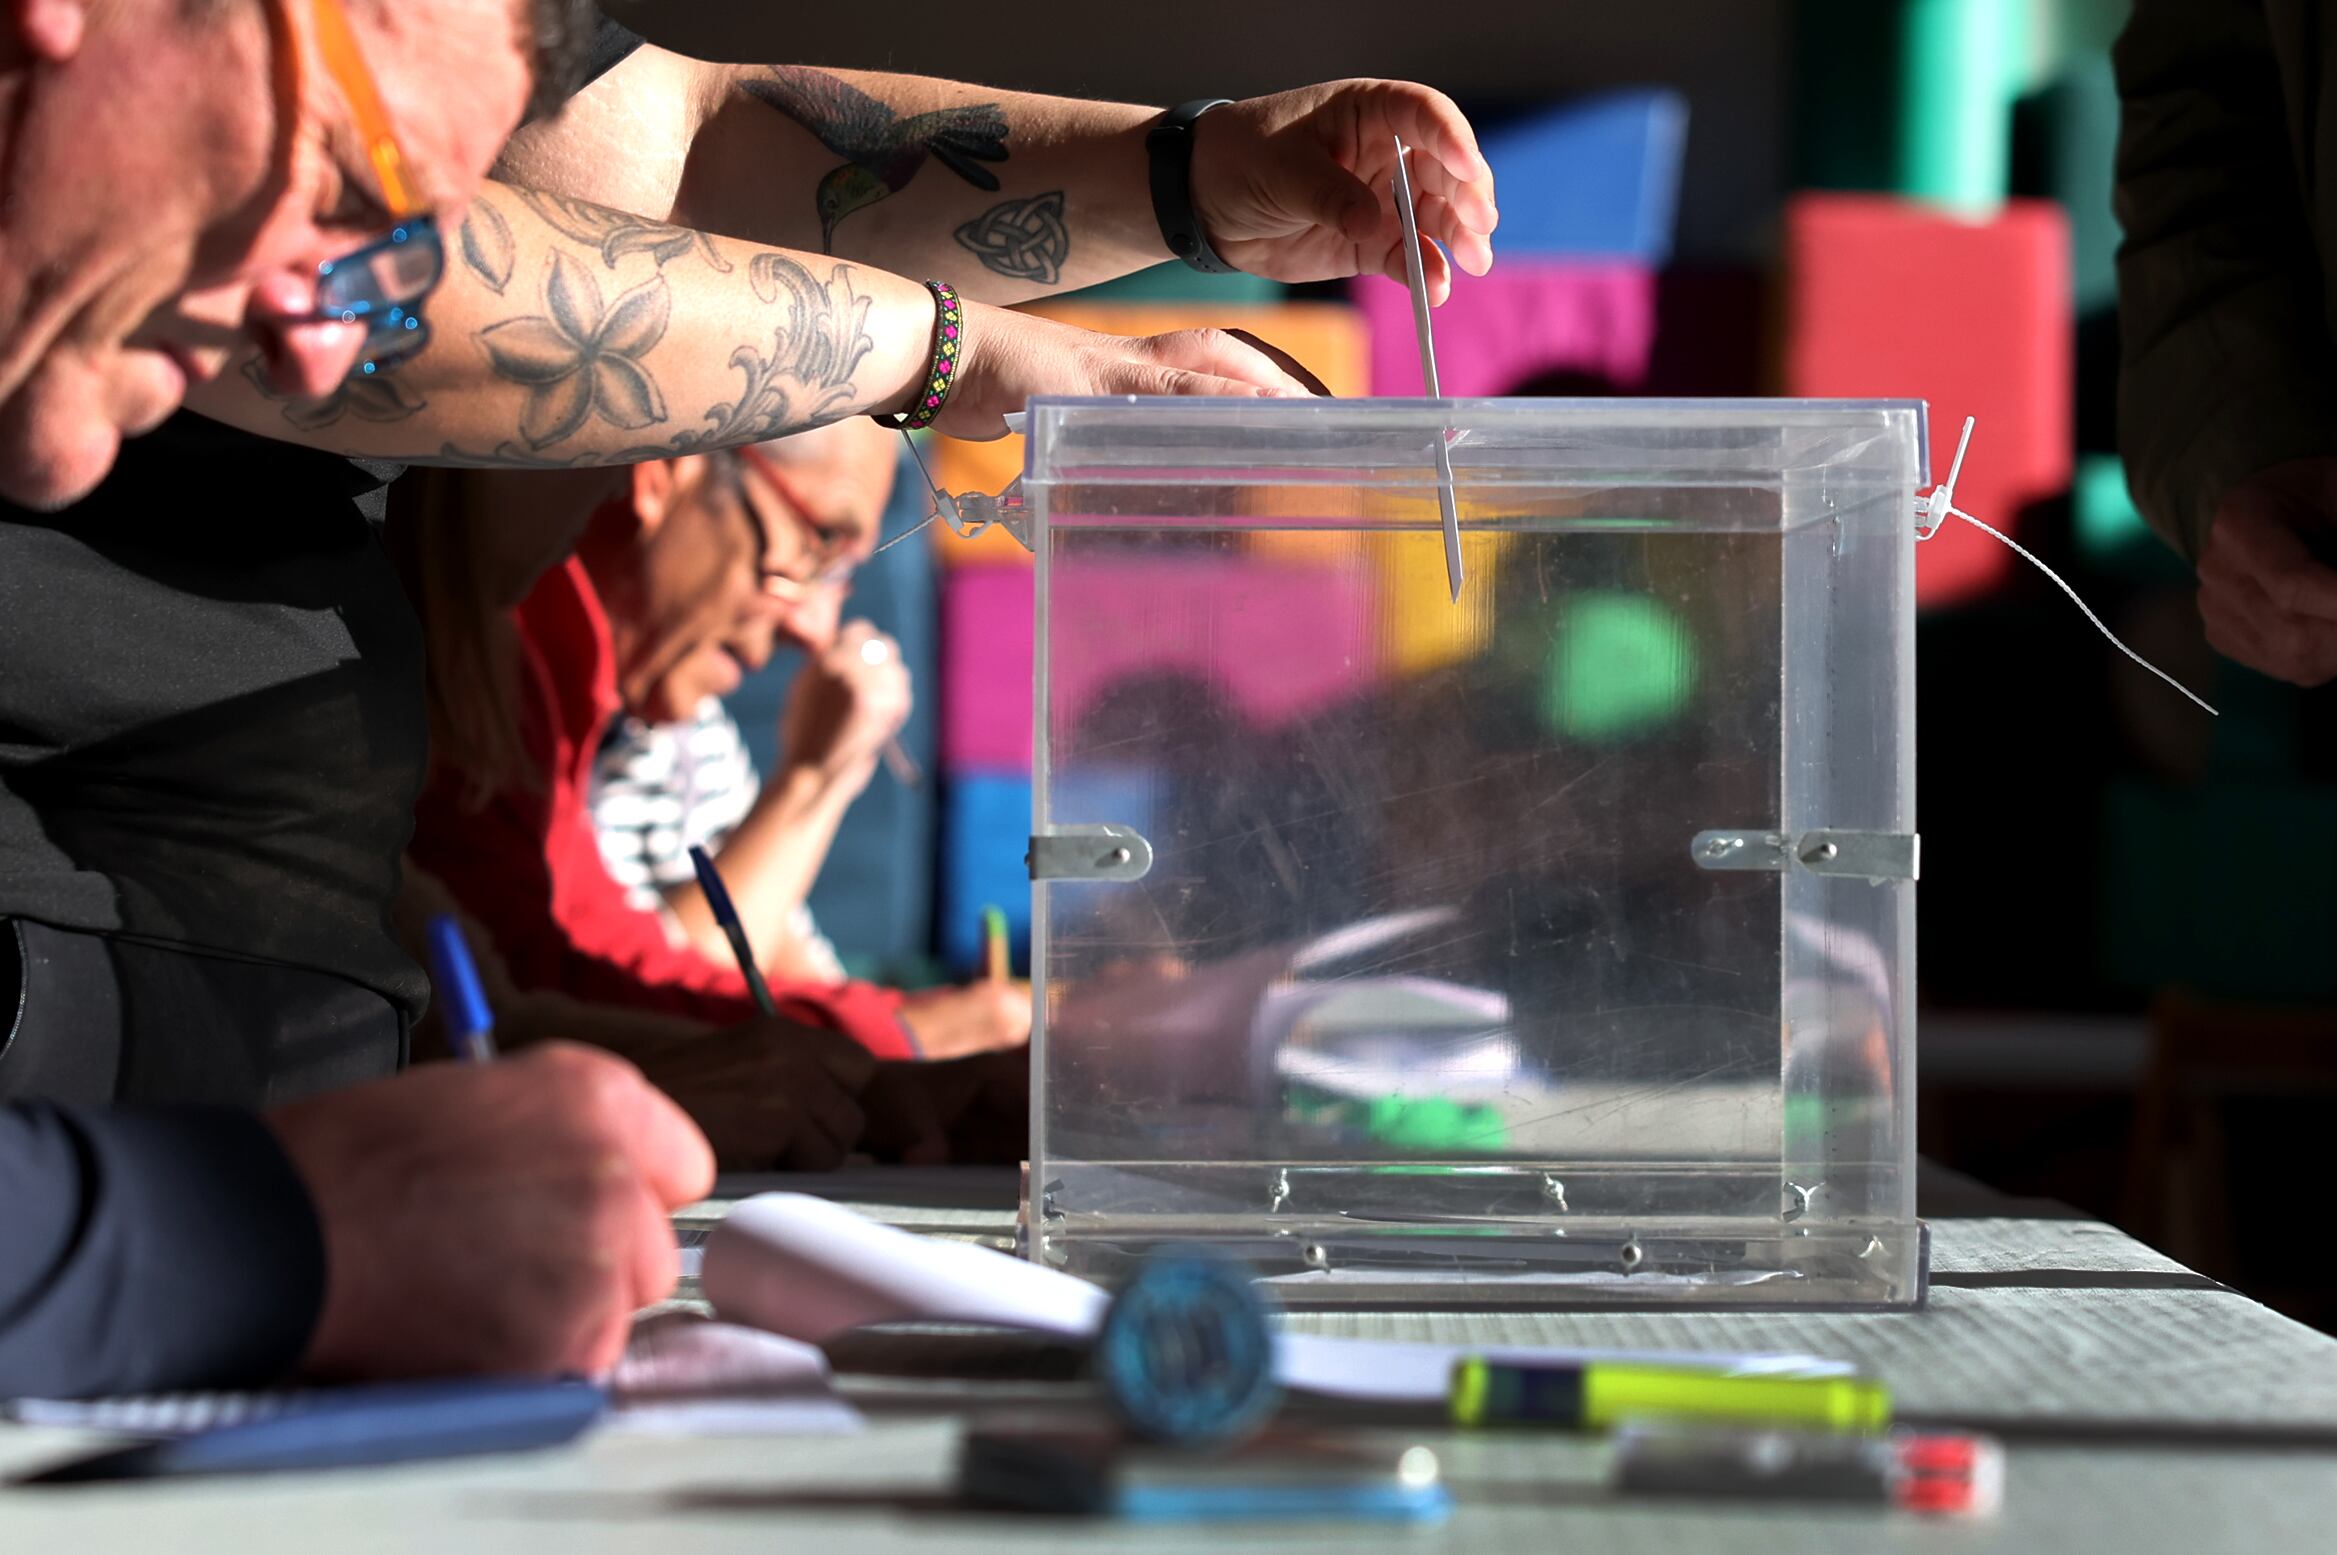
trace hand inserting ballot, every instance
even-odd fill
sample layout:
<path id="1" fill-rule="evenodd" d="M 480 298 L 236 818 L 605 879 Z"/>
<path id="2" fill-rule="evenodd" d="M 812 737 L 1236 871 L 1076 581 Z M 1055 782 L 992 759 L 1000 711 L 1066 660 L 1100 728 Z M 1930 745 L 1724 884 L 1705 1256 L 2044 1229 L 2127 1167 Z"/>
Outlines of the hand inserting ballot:
<path id="1" fill-rule="evenodd" d="M 1453 263 L 1471 275 L 1484 275 L 1492 265 L 1491 235 L 1498 222 L 1492 175 L 1464 115 L 1445 94 L 1414 82 L 1346 79 L 1227 104 L 1202 115 L 1194 124 L 1192 183 L 1195 208 L 1217 254 L 1241 271 L 1293 283 L 1375 273 L 1402 282 L 1406 276 L 1404 243 L 1388 190 L 1397 136 L 1420 152 L 1413 160 L 1420 231 L 1433 242 L 1423 253 L 1430 298 L 1440 305 L 1451 292 Z"/>

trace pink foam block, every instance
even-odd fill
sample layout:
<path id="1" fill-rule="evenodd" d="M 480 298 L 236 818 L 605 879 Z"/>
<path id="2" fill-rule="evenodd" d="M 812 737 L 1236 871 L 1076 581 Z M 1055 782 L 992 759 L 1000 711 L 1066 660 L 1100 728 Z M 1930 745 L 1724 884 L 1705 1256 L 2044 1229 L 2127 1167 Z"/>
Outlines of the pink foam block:
<path id="1" fill-rule="evenodd" d="M 2014 200 L 1987 221 L 1969 221 L 1890 196 L 1827 193 L 1794 195 L 1785 214 L 1786 334 L 1783 367 L 1785 392 L 1796 396 L 1921 398 L 1929 401 L 1932 475 L 1944 478 L 1965 416 L 1979 417 L 1974 443 L 1955 498 L 1957 507 L 2001 529 L 2017 532 L 2021 507 L 2067 490 L 2074 470 L 2073 310 L 2068 222 L 2062 208 L 2046 200 Z M 2020 563 L 1996 541 L 1953 520 L 1918 551 L 1917 601 L 1925 607 L 1972 599 L 1998 585 Z"/>
<path id="2" fill-rule="evenodd" d="M 1247 724 L 1267 730 L 1334 703 L 1376 676 L 1369 581 L 1358 570 L 1275 558 L 1164 556 L 1135 559 L 1075 558 L 1053 566 L 1052 732 L 1057 741 L 1070 739 L 1094 704 L 1115 685 L 1137 678 L 1191 677 L 1213 689 Z M 941 755 L 946 769 L 1028 772 L 1031 767 L 1033 573 L 1020 567 L 963 568 L 947 576 L 943 596 Z"/>
<path id="3" fill-rule="evenodd" d="M 1639 388 L 1646 379 L 1656 331 L 1656 280 L 1654 271 L 1633 262 L 1501 259 L 1483 279 L 1457 274 L 1451 297 L 1432 314 L 1441 390 L 1448 397 L 1502 396 L 1546 375 L 1561 374 L 1588 384 L 1605 383 L 1625 392 Z M 1371 342 L 1371 392 L 1377 396 L 1419 396 L 1423 391 L 1409 290 L 1382 277 L 1361 277 L 1352 284 L 1352 296 L 1368 322 Z"/>
<path id="4" fill-rule="evenodd" d="M 1033 571 L 1025 565 L 962 566 L 944 574 L 941 601 L 939 744 L 944 770 L 959 772 L 975 769 L 1027 774 L 1032 768 Z"/>

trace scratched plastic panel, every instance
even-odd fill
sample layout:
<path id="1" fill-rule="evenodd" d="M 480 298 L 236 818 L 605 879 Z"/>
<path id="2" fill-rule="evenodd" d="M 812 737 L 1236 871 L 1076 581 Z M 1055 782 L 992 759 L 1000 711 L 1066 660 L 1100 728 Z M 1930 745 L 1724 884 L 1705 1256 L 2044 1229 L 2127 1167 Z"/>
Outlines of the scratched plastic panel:
<path id="1" fill-rule="evenodd" d="M 1922 409 L 1904 403 L 1559 401 L 1261 403 L 1126 401 L 1036 406 L 1026 481 L 1038 554 L 1036 829 L 1126 826 L 1150 849 L 1141 878 L 1042 882 L 1034 916 L 1040 997 L 1030 1214 L 1035 1255 L 1106 1280 L 1161 1242 L 1208 1240 L 1254 1261 L 1291 1303 L 1393 1299 L 1469 1303 L 1907 1304 L 1917 1292 L 1912 1196 L 1912 884 L 1776 869 L 1713 869 L 1690 843 L 1701 833 L 1912 832 L 1910 501 L 1921 480 Z M 1449 597 L 1432 448 L 1448 437 L 1466 579 Z"/>

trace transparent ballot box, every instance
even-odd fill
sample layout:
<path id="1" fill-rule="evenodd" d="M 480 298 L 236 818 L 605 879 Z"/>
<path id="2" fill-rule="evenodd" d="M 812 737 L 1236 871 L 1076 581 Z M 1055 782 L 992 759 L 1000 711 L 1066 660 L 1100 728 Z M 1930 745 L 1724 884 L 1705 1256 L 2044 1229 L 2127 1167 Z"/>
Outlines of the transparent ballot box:
<path id="1" fill-rule="evenodd" d="M 1163 1243 L 1211 1243 L 1256 1265 L 1284 1304 L 1909 1306 L 1923 1288 L 1913 1173 L 1913 548 L 1916 494 L 1929 483 L 1919 402 L 1133 400 L 1035 402 L 1018 525 L 1035 550 L 1034 969 L 1039 1001 L 1026 1233 L 1032 1257 L 1108 1282 Z M 1449 596 L 1436 446 L 1448 449 L 1466 581 Z"/>

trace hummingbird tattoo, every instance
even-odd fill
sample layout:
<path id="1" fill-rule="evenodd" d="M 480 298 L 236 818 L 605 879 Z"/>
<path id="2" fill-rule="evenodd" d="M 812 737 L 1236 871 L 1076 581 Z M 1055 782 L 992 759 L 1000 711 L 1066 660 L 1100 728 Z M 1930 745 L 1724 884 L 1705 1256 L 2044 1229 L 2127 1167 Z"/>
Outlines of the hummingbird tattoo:
<path id="1" fill-rule="evenodd" d="M 996 192 L 1001 186 L 996 174 L 979 164 L 1006 160 L 1008 124 L 998 104 L 970 104 L 902 117 L 889 105 L 833 75 L 804 67 L 777 67 L 742 84 L 745 92 L 800 124 L 844 162 L 821 177 L 815 195 L 824 252 L 832 252 L 833 232 L 842 219 L 901 190 L 933 158 L 977 189 Z"/>

